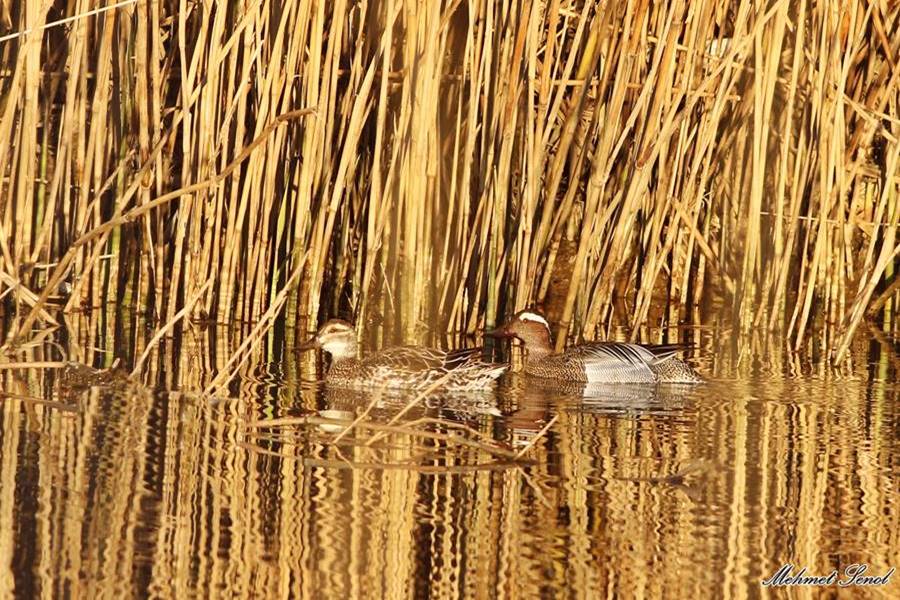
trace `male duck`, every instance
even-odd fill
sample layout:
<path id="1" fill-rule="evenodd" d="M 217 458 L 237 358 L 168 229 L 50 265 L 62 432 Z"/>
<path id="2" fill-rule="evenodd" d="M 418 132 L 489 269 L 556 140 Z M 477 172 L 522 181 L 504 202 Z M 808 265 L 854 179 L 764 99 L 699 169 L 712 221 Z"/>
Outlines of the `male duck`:
<path id="1" fill-rule="evenodd" d="M 359 358 L 355 330 L 351 324 L 338 318 L 326 322 L 315 336 L 300 346 L 300 350 L 320 348 L 332 355 L 332 361 L 325 378 L 326 383 L 334 387 L 367 388 L 423 389 L 443 379 L 439 387 L 449 390 L 464 391 L 488 389 L 507 369 L 507 365 L 482 361 L 480 349 L 471 349 L 448 351 L 424 347 L 406 346 L 388 348 L 365 358 Z"/>
<path id="2" fill-rule="evenodd" d="M 550 327 L 546 319 L 536 312 L 525 310 L 516 314 L 503 326 L 484 335 L 503 338 L 517 338 L 524 343 L 526 354 L 524 366 L 525 373 L 532 376 L 569 382 L 592 383 L 696 383 L 701 381 L 699 375 L 676 355 L 683 347 L 676 345 L 644 345 L 615 342 L 592 342 L 570 347 L 560 353 L 555 353 L 551 341 Z"/>

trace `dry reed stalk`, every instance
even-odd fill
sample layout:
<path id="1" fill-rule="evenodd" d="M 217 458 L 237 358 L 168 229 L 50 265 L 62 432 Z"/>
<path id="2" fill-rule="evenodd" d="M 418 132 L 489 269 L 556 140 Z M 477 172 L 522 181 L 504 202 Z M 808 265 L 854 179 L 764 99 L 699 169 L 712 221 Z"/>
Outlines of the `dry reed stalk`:
<path id="1" fill-rule="evenodd" d="M 419 425 L 429 425 L 455 430 L 459 430 L 472 434 L 472 430 L 452 421 L 433 418 L 416 419 L 408 422 L 397 424 L 395 418 L 387 423 L 362 420 L 358 417 L 354 419 L 344 419 L 315 416 L 303 416 L 259 420 L 245 423 L 246 427 L 254 429 L 271 428 L 289 428 L 298 426 L 317 425 L 340 426 L 346 431 L 352 428 L 365 429 L 377 432 L 360 446 L 370 448 L 389 435 L 405 435 L 456 444 L 511 459 L 518 459 L 522 454 L 497 445 L 496 441 L 479 433 L 473 434 L 474 440 L 461 435 L 450 434 L 423 428 Z M 343 433 L 328 442 L 335 444 L 343 435 Z M 289 441 L 284 437 L 279 435 L 278 440 L 283 443 Z"/>
<path id="2" fill-rule="evenodd" d="M 559 415 L 556 414 L 538 431 L 532 439 L 515 454 L 515 458 L 518 459 L 525 455 L 549 430 L 559 419 Z"/>
<path id="3" fill-rule="evenodd" d="M 373 394 L 372 399 L 363 411 L 345 428 L 331 441 L 335 445 L 343 438 L 355 427 L 365 420 L 365 419 L 371 411 L 381 400 L 385 388 L 380 388 Z"/>
<path id="4" fill-rule="evenodd" d="M 16 400 L 33 405 L 44 406 L 57 410 L 64 413 L 72 414 L 78 412 L 78 407 L 73 405 L 38 397 L 16 394 L 4 391 L 0 391 L 0 399 Z"/>
<path id="5" fill-rule="evenodd" d="M 306 255 L 286 281 L 284 287 L 278 294 L 272 304 L 261 317 L 250 333 L 228 360 L 220 371 L 204 389 L 206 395 L 215 395 L 219 389 L 235 376 L 236 371 L 248 360 L 250 354 L 260 343 L 271 327 L 273 322 L 281 312 L 290 292 L 303 270 L 306 260 Z"/>
<path id="6" fill-rule="evenodd" d="M 24 361 L 20 362 L 0 362 L 0 370 L 27 369 L 37 369 L 58 368 L 62 368 L 66 366 L 67 363 L 55 361 Z"/>
<path id="7" fill-rule="evenodd" d="M 119 297 L 169 323 L 210 278 L 215 281 L 201 308 L 219 321 L 252 320 L 271 306 L 305 252 L 310 256 L 298 296 L 289 301 L 307 323 L 335 313 L 381 323 L 383 341 L 425 342 L 430 329 L 471 332 L 518 308 L 540 303 L 561 323 L 560 346 L 571 333 L 591 337 L 624 325 L 636 339 L 646 324 L 665 325 L 686 319 L 712 304 L 729 308 L 743 331 L 762 324 L 801 346 L 812 329 L 833 328 L 822 340 L 843 356 L 867 306 L 888 304 L 880 288 L 896 262 L 893 211 L 897 181 L 898 73 L 900 6 L 855 2 L 832 9 L 780 0 L 762 8 L 748 2 L 615 3 L 557 0 L 525 6 L 455 1 L 314 2 L 302 0 L 225 5 L 172 2 L 46 2 L 13 5 L 14 32 L 0 37 L 0 281 L 9 350 L 32 336 L 35 323 L 54 323 L 45 301 L 61 283 L 74 286 L 67 308 L 102 307 Z M 279 121 L 302 106 L 316 107 L 315 117 Z M 94 327 L 107 327 L 114 314 L 108 306 Z M 34 269 L 36 263 L 58 263 L 52 271 Z"/>
<path id="8" fill-rule="evenodd" d="M 213 282 L 211 278 L 196 292 L 190 300 L 186 302 L 184 307 L 177 313 L 162 327 L 158 330 L 147 344 L 139 358 L 135 361 L 131 376 L 136 378 L 140 373 L 144 362 L 158 342 L 177 325 L 177 323 L 187 315 L 202 298 Z"/>
<path id="9" fill-rule="evenodd" d="M 361 463 L 357 461 L 345 460 L 332 460 L 306 457 L 301 455 L 278 452 L 247 442 L 238 442 L 238 447 L 261 455 L 295 460 L 308 467 L 313 467 L 342 470 L 406 471 L 410 473 L 447 475 L 471 473 L 490 471 L 505 471 L 522 467 L 522 461 L 513 460 L 488 462 L 471 465 L 436 465 L 394 464 L 382 461 Z"/>

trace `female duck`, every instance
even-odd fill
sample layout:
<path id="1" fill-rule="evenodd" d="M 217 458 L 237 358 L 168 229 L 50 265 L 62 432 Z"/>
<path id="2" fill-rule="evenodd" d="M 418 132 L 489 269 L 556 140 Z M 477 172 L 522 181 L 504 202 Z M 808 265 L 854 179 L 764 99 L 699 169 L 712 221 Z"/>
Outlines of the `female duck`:
<path id="1" fill-rule="evenodd" d="M 524 343 L 526 354 L 524 366 L 525 373 L 532 376 L 570 382 L 593 383 L 693 383 L 701 381 L 697 373 L 676 355 L 683 347 L 675 345 L 644 345 L 614 342 L 592 342 L 574 346 L 555 354 L 551 341 L 550 328 L 546 319 L 538 313 L 525 310 L 516 314 L 503 326 L 484 335 L 505 338 L 517 338 Z"/>
<path id="2" fill-rule="evenodd" d="M 300 349 L 320 348 L 332 356 L 331 364 L 325 378 L 326 383 L 335 387 L 422 389 L 441 381 L 439 387 L 450 390 L 463 391 L 487 389 L 506 371 L 507 365 L 483 362 L 480 349 L 471 349 L 451 351 L 411 346 L 392 347 L 365 358 L 359 358 L 355 331 L 351 324 L 339 319 L 332 319 L 325 323 L 314 337 L 301 345 Z"/>

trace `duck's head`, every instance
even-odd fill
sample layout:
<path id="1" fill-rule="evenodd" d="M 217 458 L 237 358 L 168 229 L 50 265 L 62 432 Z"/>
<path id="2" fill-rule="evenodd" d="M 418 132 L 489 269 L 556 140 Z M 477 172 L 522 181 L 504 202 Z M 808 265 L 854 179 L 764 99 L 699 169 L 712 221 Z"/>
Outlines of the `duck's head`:
<path id="1" fill-rule="evenodd" d="M 486 336 L 502 338 L 517 338 L 527 345 L 537 349 L 550 348 L 550 327 L 548 321 L 541 314 L 531 310 L 522 310 L 514 315 L 501 327 L 485 333 Z"/>
<path id="2" fill-rule="evenodd" d="M 331 319 L 322 325 L 315 336 L 299 346 L 300 350 L 319 348 L 331 354 L 333 358 L 355 358 L 357 354 L 356 332 L 349 322 L 339 319 Z"/>

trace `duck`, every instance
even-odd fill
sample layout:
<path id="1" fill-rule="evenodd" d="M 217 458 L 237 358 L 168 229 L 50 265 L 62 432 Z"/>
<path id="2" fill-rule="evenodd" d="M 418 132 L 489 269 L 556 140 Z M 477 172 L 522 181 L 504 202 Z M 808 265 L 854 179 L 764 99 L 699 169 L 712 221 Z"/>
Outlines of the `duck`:
<path id="1" fill-rule="evenodd" d="M 320 349 L 331 355 L 331 363 L 325 376 L 325 384 L 332 387 L 361 389 L 372 388 L 406 389 L 421 390 L 441 382 L 437 387 L 451 391 L 472 391 L 489 389 L 508 368 L 507 364 L 486 362 L 482 358 L 481 348 L 475 348 L 445 351 L 440 349 L 416 346 L 399 346 L 387 348 L 364 358 L 359 357 L 356 330 L 350 322 L 340 319 L 331 319 L 322 325 L 317 334 L 299 346 L 299 350 Z"/>
<path id="2" fill-rule="evenodd" d="M 525 347 L 524 371 L 526 375 L 548 380 L 589 384 L 628 383 L 699 383 L 701 379 L 697 372 L 676 355 L 685 348 L 679 345 L 650 345 L 616 342 L 591 342 L 572 346 L 559 353 L 554 351 L 549 323 L 543 315 L 533 310 L 521 310 L 502 326 L 484 334 L 490 337 L 519 339 Z"/>

